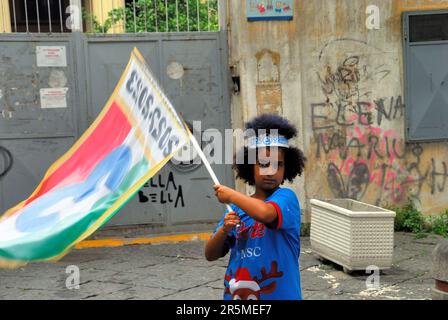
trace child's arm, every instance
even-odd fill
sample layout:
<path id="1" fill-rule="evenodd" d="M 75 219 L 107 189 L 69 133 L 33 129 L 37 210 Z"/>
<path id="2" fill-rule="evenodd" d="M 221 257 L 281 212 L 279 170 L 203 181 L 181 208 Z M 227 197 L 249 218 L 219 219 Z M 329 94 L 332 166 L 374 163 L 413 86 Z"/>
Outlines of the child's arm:
<path id="1" fill-rule="evenodd" d="M 208 261 L 214 261 L 224 256 L 228 251 L 228 247 L 226 252 L 225 245 L 228 235 L 237 224 L 241 222 L 238 216 L 235 212 L 229 212 L 224 219 L 224 223 L 208 241 L 207 241 L 205 249 L 205 256 Z"/>
<path id="2" fill-rule="evenodd" d="M 220 202 L 225 203 L 232 203 L 239 207 L 251 217 L 255 220 L 261 223 L 266 224 L 270 224 L 274 222 L 277 218 L 277 212 L 275 208 L 272 204 L 266 203 L 264 201 L 247 196 L 228 187 L 220 185 L 215 185 L 214 188 L 217 196 Z"/>

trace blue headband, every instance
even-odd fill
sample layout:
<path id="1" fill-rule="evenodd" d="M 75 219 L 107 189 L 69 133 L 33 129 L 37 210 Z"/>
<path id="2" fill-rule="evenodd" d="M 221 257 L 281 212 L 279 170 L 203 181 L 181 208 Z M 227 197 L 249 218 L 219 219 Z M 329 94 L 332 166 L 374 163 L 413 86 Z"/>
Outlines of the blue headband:
<path id="1" fill-rule="evenodd" d="M 251 149 L 259 148 L 264 147 L 280 147 L 289 148 L 288 140 L 286 137 L 279 135 L 273 135 L 271 136 L 269 135 L 264 134 L 257 137 L 256 136 L 249 138 L 248 143 L 248 148 Z"/>

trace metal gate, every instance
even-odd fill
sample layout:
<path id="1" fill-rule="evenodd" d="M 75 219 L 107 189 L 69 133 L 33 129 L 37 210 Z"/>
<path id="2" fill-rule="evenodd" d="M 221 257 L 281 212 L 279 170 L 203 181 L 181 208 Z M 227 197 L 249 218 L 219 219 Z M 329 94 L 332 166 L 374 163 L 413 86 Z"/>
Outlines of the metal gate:
<path id="1" fill-rule="evenodd" d="M 28 197 L 42 179 L 46 169 L 71 146 L 97 116 L 112 92 L 128 60 L 134 46 L 138 47 L 153 70 L 176 109 L 189 121 L 202 120 L 202 129 L 215 128 L 223 133 L 225 128 L 230 128 L 230 116 L 228 90 L 227 55 L 226 32 L 212 33 L 157 33 L 110 35 L 83 34 L 79 32 L 47 35 L 25 34 L 0 34 L 0 212 L 4 211 Z M 148 224 L 166 226 L 216 221 L 222 214 L 224 207 L 217 202 L 208 173 L 202 166 L 179 166 L 169 163 L 161 172 L 148 182 L 130 202 L 109 221 L 108 225 Z M 233 186 L 233 176 L 229 165 L 215 165 L 215 170 L 222 183 Z M 66 64 L 57 56 L 55 65 L 42 63 L 42 50 L 58 49 L 58 55 L 65 54 Z M 66 87 L 65 104 L 60 102 L 61 97 L 52 97 L 51 89 L 61 90 Z M 58 99 L 60 105 L 56 107 L 51 102 Z"/>

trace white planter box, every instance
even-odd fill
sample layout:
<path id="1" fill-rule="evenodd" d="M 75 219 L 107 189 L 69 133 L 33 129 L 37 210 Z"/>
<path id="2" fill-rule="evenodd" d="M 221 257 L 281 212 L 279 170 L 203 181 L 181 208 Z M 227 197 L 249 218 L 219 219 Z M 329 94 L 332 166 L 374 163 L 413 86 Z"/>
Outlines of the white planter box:
<path id="1" fill-rule="evenodd" d="M 380 269 L 389 269 L 392 264 L 394 244 L 394 226 L 395 212 L 349 199 L 339 199 L 322 201 L 311 199 L 311 248 L 319 255 L 344 267 L 344 271 L 348 272 L 354 270 L 365 270 L 369 266 L 376 266 Z"/>

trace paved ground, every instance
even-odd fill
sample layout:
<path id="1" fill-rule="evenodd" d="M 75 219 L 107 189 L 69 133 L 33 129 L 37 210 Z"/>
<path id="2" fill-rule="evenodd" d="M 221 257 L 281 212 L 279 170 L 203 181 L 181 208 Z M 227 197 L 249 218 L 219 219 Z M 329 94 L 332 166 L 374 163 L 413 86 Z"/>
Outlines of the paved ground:
<path id="1" fill-rule="evenodd" d="M 201 299 L 221 299 L 223 290 L 223 280 L 227 259 L 223 259 L 212 263 L 206 261 L 203 255 L 204 241 L 194 241 L 184 243 L 152 245 L 140 245 L 112 248 L 103 248 L 75 250 L 58 263 L 52 264 L 34 264 L 15 270 L 0 270 L 0 299 L 171 299 L 178 300 Z M 302 238 L 302 252 L 300 261 L 303 295 L 305 299 L 430 299 L 433 281 L 430 277 L 431 261 L 431 253 L 440 238 L 431 237 L 417 241 L 413 235 L 398 233 L 395 240 L 394 267 L 390 270 L 384 271 L 380 278 L 380 289 L 368 290 L 366 284 L 367 275 L 363 272 L 347 275 L 342 272 L 341 268 L 330 263 L 323 263 L 310 249 L 309 238 Z M 66 268 L 71 265 L 79 266 L 80 273 L 80 290 L 69 290 L 66 286 L 67 273 Z"/>

